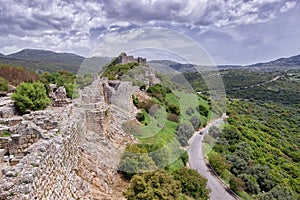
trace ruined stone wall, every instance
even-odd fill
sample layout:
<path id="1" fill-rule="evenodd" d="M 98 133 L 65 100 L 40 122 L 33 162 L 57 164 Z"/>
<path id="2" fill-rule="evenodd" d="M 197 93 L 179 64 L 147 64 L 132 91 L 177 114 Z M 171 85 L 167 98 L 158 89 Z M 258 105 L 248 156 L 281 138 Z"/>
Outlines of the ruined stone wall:
<path id="1" fill-rule="evenodd" d="M 70 135 L 68 132 L 62 140 L 54 140 L 47 150 L 44 152 L 45 156 L 39 165 L 34 177 L 32 188 L 32 191 L 29 196 L 36 199 L 62 199 L 60 200 L 78 199 L 79 194 L 77 191 L 76 182 L 74 178 L 75 177 L 76 167 L 78 166 L 79 144 L 80 143 L 79 134 L 83 133 L 86 125 L 83 123 L 76 125 L 72 125 Z"/>
<path id="2" fill-rule="evenodd" d="M 136 86 L 132 86 L 132 83 L 130 82 L 120 82 L 117 88 L 115 88 L 115 92 L 112 95 L 110 99 L 111 99 L 111 104 L 116 105 L 117 107 L 122 109 L 127 112 L 132 113 L 136 110 L 133 109 L 135 108 L 133 104 L 132 95 L 134 92 L 138 90 L 138 87 Z"/>
<path id="3" fill-rule="evenodd" d="M 124 53 L 122 53 L 117 59 L 117 63 L 123 64 L 132 63 L 146 64 L 147 62 L 146 58 L 139 57 L 135 58 L 132 56 L 128 56 Z"/>
<path id="4" fill-rule="evenodd" d="M 108 80 L 101 80 L 99 79 L 82 93 L 83 98 L 64 108 L 56 108 L 55 111 L 50 110 L 33 112 L 32 114 L 23 116 L 19 119 L 15 118 L 0 119 L 0 124 L 4 130 L 8 129 L 12 135 L 7 139 L 1 139 L 0 144 L 3 149 L 0 152 L 0 160 L 4 155 L 6 150 L 15 155 L 4 160 L 0 165 L 0 200 L 24 200 L 35 199 L 44 200 L 59 199 L 63 200 L 82 199 L 90 199 L 101 194 L 113 194 L 112 185 L 116 175 L 119 156 L 126 144 L 132 142 L 132 138 L 125 134 L 121 128 L 121 122 L 126 120 L 132 114 L 129 113 L 131 105 L 127 105 L 127 109 L 123 109 L 118 107 L 129 102 L 132 94 L 132 86 L 125 83 L 119 84 L 121 91 L 116 90 L 112 88 L 114 92 L 121 92 L 119 96 L 115 93 L 110 94 L 118 96 L 113 96 L 106 97 L 114 102 L 119 106 L 111 105 L 104 102 L 104 89 L 103 84 L 107 84 Z"/>

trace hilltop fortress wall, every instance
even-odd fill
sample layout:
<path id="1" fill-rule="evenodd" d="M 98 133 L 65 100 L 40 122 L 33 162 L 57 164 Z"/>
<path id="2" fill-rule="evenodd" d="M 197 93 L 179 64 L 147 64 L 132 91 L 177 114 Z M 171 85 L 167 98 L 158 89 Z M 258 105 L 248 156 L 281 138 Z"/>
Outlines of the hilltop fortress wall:
<path id="1" fill-rule="evenodd" d="M 60 199 L 64 200 L 75 199 L 88 199 L 92 196 L 94 192 L 106 194 L 112 193 L 111 186 L 114 182 L 117 169 L 119 156 L 126 144 L 133 141 L 131 137 L 124 133 L 121 127 L 122 122 L 127 120 L 133 118 L 136 111 L 132 103 L 132 93 L 138 89 L 127 82 L 111 82 L 106 79 L 97 78 L 92 85 L 86 88 L 81 91 L 81 98 L 64 108 L 60 108 L 56 110 L 49 110 L 38 112 L 34 112 L 21 118 L 21 119 L 15 123 L 4 127 L 11 132 L 6 151 L 2 150 L 0 166 L 1 170 L 0 191 L 0 199 Z M 17 155 L 4 156 L 12 152 L 12 146 L 16 149 L 20 149 Z M 19 139 L 13 141 L 12 138 L 17 135 Z M 21 138 L 29 138 L 29 140 L 24 140 Z M 16 132 L 17 129 L 24 131 Z M 26 141 L 33 141 L 30 144 Z M 25 130 L 35 130 L 30 132 Z M 12 160 L 16 161 L 12 164 Z M 7 118 L 8 121 L 12 118 Z"/>

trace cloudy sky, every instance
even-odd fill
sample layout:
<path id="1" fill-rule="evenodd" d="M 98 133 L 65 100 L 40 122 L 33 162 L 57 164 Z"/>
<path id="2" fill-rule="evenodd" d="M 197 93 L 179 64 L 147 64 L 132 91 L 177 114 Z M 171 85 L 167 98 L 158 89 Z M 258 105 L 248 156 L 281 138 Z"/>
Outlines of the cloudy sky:
<path id="1" fill-rule="evenodd" d="M 128 32 L 147 27 L 160 27 L 176 31 L 189 37 L 200 45 L 208 53 L 215 63 L 222 64 L 247 64 L 300 54 L 300 0 L 294 0 L 135 0 L 52 0 L 0 0 L 0 52 L 4 54 L 12 53 L 24 48 L 32 48 L 45 49 L 63 52 L 71 52 L 87 56 L 106 38 L 110 36 L 111 40 L 120 33 Z"/>

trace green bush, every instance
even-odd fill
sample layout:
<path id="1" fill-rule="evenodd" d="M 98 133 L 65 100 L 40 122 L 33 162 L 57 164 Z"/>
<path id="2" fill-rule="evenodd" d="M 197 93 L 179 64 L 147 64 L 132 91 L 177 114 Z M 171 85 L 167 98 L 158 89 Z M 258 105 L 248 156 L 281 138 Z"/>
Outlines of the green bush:
<path id="1" fill-rule="evenodd" d="M 157 200 L 155 199 L 165 200 L 178 199 L 181 194 L 181 193 L 177 191 L 180 191 L 180 183 L 179 181 L 174 179 L 173 175 L 169 174 L 166 170 L 163 170 L 149 173 L 135 175 L 131 181 L 130 187 L 124 192 L 124 196 L 129 200 L 144 200 L 148 199 L 148 200 L 152 199 Z"/>
<path id="2" fill-rule="evenodd" d="M 9 84 L 7 80 L 1 77 L 0 78 L 0 91 L 8 91 L 9 89 Z"/>
<path id="3" fill-rule="evenodd" d="M 181 146 L 186 146 L 188 145 L 188 141 L 191 136 L 192 138 L 192 136 L 194 132 L 193 128 L 189 125 L 185 124 L 181 124 L 177 127 L 176 136 Z"/>
<path id="4" fill-rule="evenodd" d="M 230 187 L 235 193 L 236 193 L 240 192 L 244 190 L 244 184 L 243 180 L 237 177 L 233 176 L 232 176 L 229 181 Z"/>
<path id="5" fill-rule="evenodd" d="M 167 111 L 170 113 L 174 113 L 172 114 L 180 115 L 180 110 L 179 106 L 171 104 L 169 106 L 168 104 Z"/>
<path id="6" fill-rule="evenodd" d="M 186 150 L 183 150 L 183 152 L 180 157 L 182 161 L 184 164 L 185 166 L 187 163 L 189 158 L 188 153 Z"/>
<path id="7" fill-rule="evenodd" d="M 128 146 L 127 146 L 125 151 L 121 156 L 121 158 L 119 164 L 119 170 L 123 175 L 126 179 L 130 179 L 136 174 L 147 172 L 155 170 L 156 166 L 154 161 L 153 160 L 149 155 L 146 148 L 142 147 L 140 147 L 137 145 L 130 145 Z"/>
<path id="8" fill-rule="evenodd" d="M 137 113 L 136 119 L 140 122 L 144 122 L 145 118 L 145 116 L 143 112 L 138 112 L 140 113 Z"/>
<path id="9" fill-rule="evenodd" d="M 206 106 L 200 105 L 197 107 L 197 111 L 202 115 L 206 117 L 208 116 L 209 110 L 205 107 Z"/>
<path id="10" fill-rule="evenodd" d="M 175 180 L 177 180 L 181 182 L 181 187 L 182 193 L 197 200 L 208 199 L 209 199 L 209 191 L 206 187 L 207 179 L 199 175 L 199 173 L 193 169 L 181 168 L 179 171 L 175 172 L 174 176 Z"/>
<path id="11" fill-rule="evenodd" d="M 209 163 L 216 173 L 222 177 L 224 177 L 224 176 L 226 172 L 226 168 L 227 170 L 230 166 L 226 163 L 226 158 L 224 157 L 220 154 L 215 152 L 211 152 L 208 156 L 209 156 Z"/>
<path id="12" fill-rule="evenodd" d="M 10 137 L 10 132 L 5 130 L 5 131 L 2 132 L 1 137 Z"/>
<path id="13" fill-rule="evenodd" d="M 190 121 L 194 129 L 194 130 L 198 130 L 201 125 L 201 122 L 199 118 L 200 117 L 194 116 L 192 117 L 191 117 Z"/>
<path id="14" fill-rule="evenodd" d="M 16 92 L 12 95 L 12 99 L 16 102 L 14 102 L 17 110 L 22 114 L 23 114 L 28 110 L 36 111 L 37 110 L 41 110 L 47 107 L 51 102 L 47 95 L 46 90 L 43 84 L 39 82 L 34 82 L 36 83 L 21 83 L 18 87 L 17 85 Z"/>

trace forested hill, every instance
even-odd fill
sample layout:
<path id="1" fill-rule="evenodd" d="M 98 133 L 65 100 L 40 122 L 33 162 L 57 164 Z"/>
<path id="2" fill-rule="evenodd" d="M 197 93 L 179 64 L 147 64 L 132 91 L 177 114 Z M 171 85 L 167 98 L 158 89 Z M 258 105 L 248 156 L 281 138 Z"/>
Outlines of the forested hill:
<path id="1" fill-rule="evenodd" d="M 294 56 L 286 58 L 281 58 L 270 62 L 260 63 L 255 64 L 247 66 L 248 67 L 265 68 L 270 68 L 283 69 L 300 68 L 300 55 L 295 55 L 297 56 Z"/>
<path id="2" fill-rule="evenodd" d="M 18 59 L 34 61 L 38 61 L 55 62 L 64 62 L 81 63 L 84 59 L 84 57 L 76 55 L 77 54 L 67 53 L 58 53 L 51 51 L 43 50 L 25 49 L 20 51 L 6 56 L 7 58 Z"/>
<path id="3" fill-rule="evenodd" d="M 84 64 L 84 67 L 87 72 L 91 72 L 98 71 L 99 67 L 101 67 L 107 63 L 111 58 L 96 57 L 88 58 L 71 53 L 57 53 L 52 51 L 32 49 L 25 49 L 18 52 L 12 54 L 6 55 L 0 54 L 0 64 L 7 64 L 13 66 L 22 66 L 28 69 L 34 70 L 41 71 L 55 72 L 63 70 L 76 74 L 79 68 Z"/>

